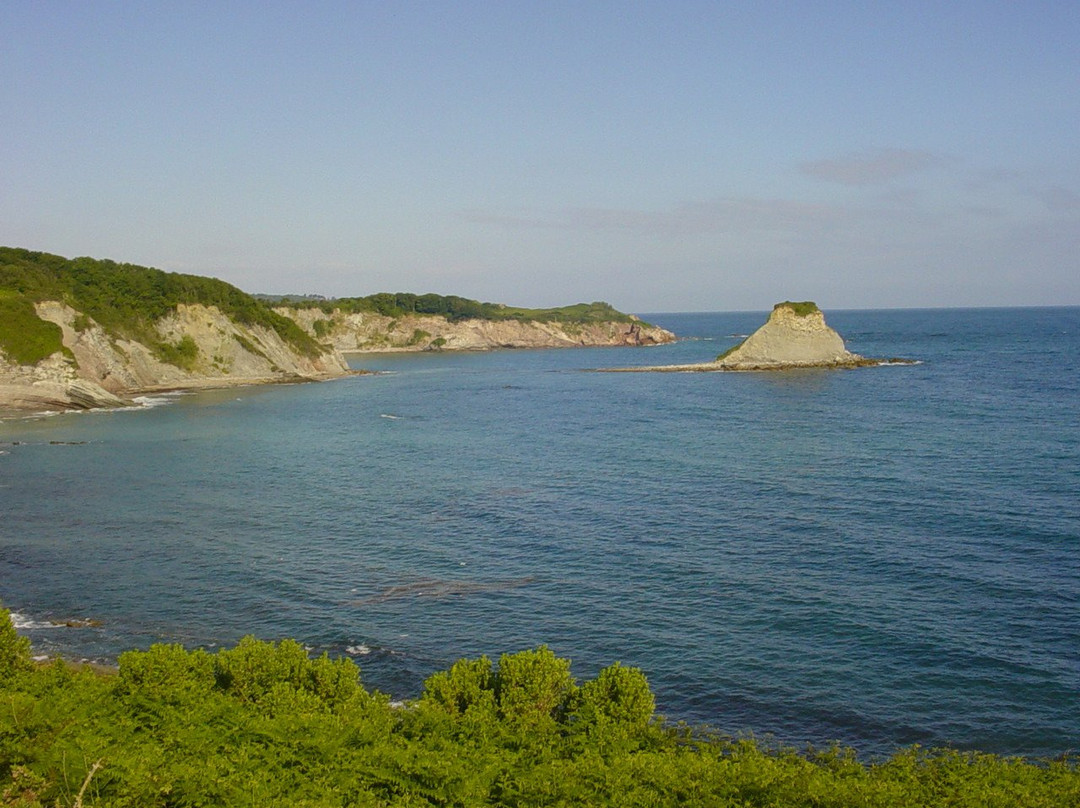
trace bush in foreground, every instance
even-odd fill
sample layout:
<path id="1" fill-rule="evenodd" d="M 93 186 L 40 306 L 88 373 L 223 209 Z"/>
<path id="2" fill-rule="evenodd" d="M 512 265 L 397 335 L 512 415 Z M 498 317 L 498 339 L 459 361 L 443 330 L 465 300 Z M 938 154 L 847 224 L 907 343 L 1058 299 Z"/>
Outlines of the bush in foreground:
<path id="1" fill-rule="evenodd" d="M 311 659 L 296 642 L 267 643 L 250 638 L 215 654 L 168 644 L 122 654 L 116 674 L 104 674 L 59 663 L 33 667 L 25 640 L 16 635 L 6 612 L 0 609 L 0 806 L 474 806 L 618 805 L 623 806 L 1072 806 L 1080 804 L 1080 773 L 1074 761 L 1035 762 L 971 753 L 908 749 L 881 763 L 863 764 L 848 750 L 801 754 L 666 725 L 653 716 L 654 698 L 641 671 L 615 664 L 579 686 L 570 675 L 570 664 L 545 648 L 503 655 L 496 666 L 486 658 L 464 660 L 429 678 L 418 701 L 398 708 L 362 687 L 358 668 L 350 660 Z"/>

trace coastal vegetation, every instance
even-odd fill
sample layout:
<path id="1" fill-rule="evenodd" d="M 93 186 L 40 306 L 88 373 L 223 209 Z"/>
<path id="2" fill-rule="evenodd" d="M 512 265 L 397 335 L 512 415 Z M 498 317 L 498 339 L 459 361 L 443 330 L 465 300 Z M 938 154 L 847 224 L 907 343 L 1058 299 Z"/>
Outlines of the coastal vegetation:
<path id="1" fill-rule="evenodd" d="M 630 322 L 634 319 L 604 302 L 581 303 L 562 307 L 538 309 L 516 307 L 478 301 L 456 296 L 400 293 L 379 293 L 367 296 L 329 299 L 296 298 L 290 297 L 277 299 L 283 304 L 295 308 L 318 308 L 329 315 L 336 310 L 348 313 L 373 313 L 395 318 L 416 314 L 441 316 L 454 323 L 468 319 L 503 320 L 568 323 Z"/>
<path id="2" fill-rule="evenodd" d="M 216 307 L 224 314 L 243 325 L 264 327 L 274 331 L 303 356 L 318 357 L 325 349 L 293 321 L 275 312 L 265 303 L 227 283 L 217 279 L 83 257 L 72 259 L 18 248 L 0 247 L 0 306 L 6 316 L 11 311 L 19 317 L 0 316 L 0 348 L 19 363 L 33 362 L 47 348 L 59 349 L 59 327 L 39 320 L 33 310 L 33 303 L 49 300 L 61 301 L 81 313 L 75 324 L 78 331 L 87 329 L 90 318 L 114 337 L 139 341 L 151 348 L 160 358 L 183 367 L 193 360 L 190 346 L 163 341 L 155 325 L 182 304 L 199 304 Z"/>
<path id="3" fill-rule="evenodd" d="M 774 310 L 781 308 L 787 308 L 793 311 L 797 316 L 804 317 L 821 311 L 813 301 L 804 301 L 798 302 L 784 301 L 774 305 Z"/>
<path id="4" fill-rule="evenodd" d="M 35 664 L 27 640 L 17 635 L 6 611 L 0 608 L 0 806 L 501 806 L 598 805 L 641 806 L 1073 806 L 1080 803 L 1080 769 L 1075 758 L 1035 761 L 950 750 L 905 749 L 884 760 L 867 762 L 843 748 L 798 751 L 665 722 L 654 715 L 654 699 L 642 671 L 614 664 L 579 686 L 567 661 L 543 647 L 500 657 L 463 660 L 429 678 L 418 700 L 400 705 L 362 686 L 358 667 L 349 659 L 312 658 L 295 641 L 266 642 L 250 638 L 215 653 L 167 644 L 122 654 L 113 673 L 58 661 Z"/>
<path id="5" fill-rule="evenodd" d="M 37 315 L 31 301 L 19 293 L 0 288 L 0 350 L 19 364 L 33 364 L 63 349 L 61 328 L 54 323 L 41 320 Z"/>

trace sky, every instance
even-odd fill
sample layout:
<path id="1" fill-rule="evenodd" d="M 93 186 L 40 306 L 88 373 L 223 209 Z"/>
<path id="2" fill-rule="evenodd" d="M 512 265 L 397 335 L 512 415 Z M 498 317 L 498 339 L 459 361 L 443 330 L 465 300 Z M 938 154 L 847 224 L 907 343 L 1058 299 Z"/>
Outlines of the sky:
<path id="1" fill-rule="evenodd" d="M 70 256 L 89 256 L 221 278 L 251 292 L 352 296 L 384 291 L 433 292 L 534 307 L 600 300 L 632 312 L 766 310 L 776 301 L 809 299 L 832 309 L 1080 304 L 1080 3 L 947 1 L 625 2 L 450 2 L 93 2 L 7 0 L 0 7 L 0 244 Z"/>

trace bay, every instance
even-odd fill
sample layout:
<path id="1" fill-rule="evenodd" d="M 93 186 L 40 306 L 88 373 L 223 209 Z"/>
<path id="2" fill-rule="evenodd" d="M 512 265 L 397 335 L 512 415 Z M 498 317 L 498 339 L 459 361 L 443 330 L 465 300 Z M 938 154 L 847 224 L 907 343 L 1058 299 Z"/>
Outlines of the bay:
<path id="1" fill-rule="evenodd" d="M 856 353 L 916 358 L 920 365 L 774 374 L 605 374 L 591 368 L 706 361 L 761 324 L 764 313 L 646 315 L 685 339 L 653 348 L 359 356 L 353 365 L 381 372 L 327 383 L 211 391 L 161 399 L 159 407 L 0 422 L 0 597 L 40 653 L 108 661 L 124 650 L 161 642 L 216 648 L 250 633 L 266 639 L 294 637 L 316 651 L 356 658 L 366 684 L 404 699 L 418 694 L 424 677 L 460 658 L 548 644 L 584 678 L 616 660 L 645 669 L 665 716 L 797 744 L 839 741 L 873 755 L 915 742 L 1014 754 L 1055 755 L 1078 746 L 1080 714 L 1080 308 L 834 311 L 827 317 Z M 88 628 L 53 626 L 76 618 L 101 622 Z"/>

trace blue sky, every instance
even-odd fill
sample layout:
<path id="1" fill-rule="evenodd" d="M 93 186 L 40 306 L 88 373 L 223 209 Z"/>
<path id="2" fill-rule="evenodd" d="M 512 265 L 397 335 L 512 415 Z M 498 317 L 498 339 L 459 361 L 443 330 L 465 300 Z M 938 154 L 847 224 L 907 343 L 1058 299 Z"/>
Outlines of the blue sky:
<path id="1" fill-rule="evenodd" d="M 358 295 L 381 291 L 438 292 L 535 307 L 601 299 L 629 311 L 762 310 L 783 299 L 813 299 L 825 308 L 1080 304 L 1080 3 L 1074 2 L 473 2 L 11 2 L 0 8 L 5 44 L 0 51 L 0 243 L 72 256 L 88 255 L 223 278 L 249 291 Z"/>

